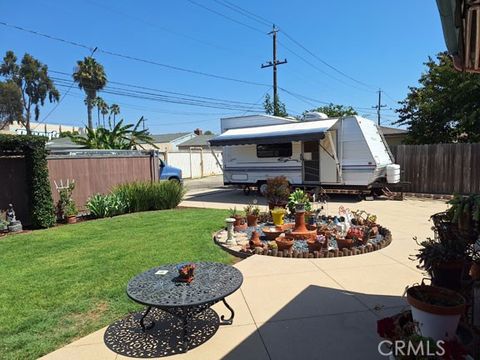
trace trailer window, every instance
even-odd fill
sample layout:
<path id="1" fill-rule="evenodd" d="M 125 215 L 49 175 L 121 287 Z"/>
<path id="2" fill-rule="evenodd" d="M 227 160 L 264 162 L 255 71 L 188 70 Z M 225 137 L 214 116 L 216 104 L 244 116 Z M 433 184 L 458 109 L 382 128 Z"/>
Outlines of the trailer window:
<path id="1" fill-rule="evenodd" d="M 257 158 L 282 157 L 288 157 L 292 156 L 292 143 L 280 143 L 278 144 L 261 144 L 257 145 Z"/>

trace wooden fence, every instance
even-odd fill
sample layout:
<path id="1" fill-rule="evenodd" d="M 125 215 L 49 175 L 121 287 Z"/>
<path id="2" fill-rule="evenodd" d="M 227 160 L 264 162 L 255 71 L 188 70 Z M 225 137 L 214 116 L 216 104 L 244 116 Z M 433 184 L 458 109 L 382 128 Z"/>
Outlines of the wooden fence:
<path id="1" fill-rule="evenodd" d="M 405 190 L 409 192 L 437 194 L 448 194 L 459 193 L 463 194 L 476 193 L 480 193 L 480 144 L 465 144 L 443 144 L 421 145 L 398 145 L 391 148 L 397 164 L 401 165 L 402 177 L 402 181 L 410 183 Z"/>

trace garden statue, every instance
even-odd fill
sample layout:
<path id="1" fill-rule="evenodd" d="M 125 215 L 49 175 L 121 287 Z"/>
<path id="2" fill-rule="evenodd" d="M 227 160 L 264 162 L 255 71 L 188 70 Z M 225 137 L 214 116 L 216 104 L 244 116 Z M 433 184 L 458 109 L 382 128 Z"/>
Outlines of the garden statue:
<path id="1" fill-rule="evenodd" d="M 8 206 L 9 206 L 6 212 L 6 219 L 8 223 L 8 230 L 11 232 L 18 232 L 24 230 L 20 221 L 16 219 L 16 215 L 14 210 L 13 208 L 13 204 L 9 204 Z"/>
<path id="2" fill-rule="evenodd" d="M 6 219 L 9 224 L 12 222 L 16 221 L 16 219 L 15 212 L 13 208 L 13 204 L 9 204 L 6 213 Z"/>
<path id="3" fill-rule="evenodd" d="M 229 245 L 235 245 L 236 243 L 236 241 L 234 237 L 234 224 L 236 220 L 233 218 L 228 218 L 226 219 L 227 227 L 227 238 L 226 243 Z"/>

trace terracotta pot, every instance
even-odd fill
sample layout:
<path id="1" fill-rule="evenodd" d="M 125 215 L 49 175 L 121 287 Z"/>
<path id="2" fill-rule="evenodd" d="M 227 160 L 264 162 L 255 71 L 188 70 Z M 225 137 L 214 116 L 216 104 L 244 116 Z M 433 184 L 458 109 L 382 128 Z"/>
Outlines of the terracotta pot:
<path id="1" fill-rule="evenodd" d="M 255 227 L 257 226 L 257 222 L 258 218 L 256 215 L 247 215 L 247 226 L 250 227 Z"/>
<path id="2" fill-rule="evenodd" d="M 318 251 L 322 251 L 321 250 L 324 244 L 319 242 L 315 240 L 308 240 L 307 243 L 308 248 L 310 252 Z"/>
<path id="3" fill-rule="evenodd" d="M 460 290 L 462 285 L 462 277 L 464 273 L 465 263 L 463 260 L 454 260 L 456 261 L 445 262 L 440 265 L 435 267 L 431 275 L 432 277 L 432 285 L 446 288 L 452 290 Z"/>
<path id="4" fill-rule="evenodd" d="M 240 226 L 245 224 L 245 218 L 240 215 L 236 215 L 232 217 L 236 220 L 235 221 L 234 226 Z"/>
<path id="5" fill-rule="evenodd" d="M 469 273 L 472 279 L 472 280 L 476 281 L 480 280 L 480 264 L 475 263 L 477 262 L 472 262 Z"/>
<path id="6" fill-rule="evenodd" d="M 283 237 L 277 237 L 275 240 L 276 243 L 279 251 L 290 250 L 292 247 L 294 243 L 294 240 Z"/>
<path id="7" fill-rule="evenodd" d="M 251 238 L 249 242 L 250 248 L 253 249 L 256 247 L 263 247 L 263 244 L 260 238 L 260 236 L 258 232 L 253 230 Z"/>
<path id="8" fill-rule="evenodd" d="M 436 341 L 453 339 L 456 335 L 457 328 L 461 315 L 464 314 L 466 301 L 460 294 L 454 291 L 440 287 L 423 285 L 419 285 L 408 288 L 407 292 L 407 301 L 411 306 L 413 319 L 418 325 L 421 335 L 425 337 L 430 337 Z"/>
<path id="9" fill-rule="evenodd" d="M 77 220 L 76 216 L 71 216 L 67 217 L 67 223 L 69 224 L 73 224 L 77 222 Z"/>
<path id="10" fill-rule="evenodd" d="M 354 241 L 353 239 L 337 238 L 336 239 L 337 245 L 340 250 L 344 248 L 346 248 L 350 249 L 354 245 Z"/>

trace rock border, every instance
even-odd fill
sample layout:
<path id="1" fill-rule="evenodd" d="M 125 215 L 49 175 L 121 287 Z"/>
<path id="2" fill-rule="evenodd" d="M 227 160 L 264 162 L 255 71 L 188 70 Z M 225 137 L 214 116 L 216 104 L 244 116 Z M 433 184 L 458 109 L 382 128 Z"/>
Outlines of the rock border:
<path id="1" fill-rule="evenodd" d="M 378 244 L 368 244 L 361 248 L 353 248 L 349 249 L 345 248 L 341 250 L 340 249 L 316 251 L 312 252 L 308 251 L 299 251 L 291 249 L 290 250 L 278 251 L 278 249 L 265 249 L 258 247 L 251 253 L 243 252 L 234 250 L 226 246 L 222 243 L 218 241 L 218 235 L 223 229 L 216 232 L 213 237 L 214 243 L 227 252 L 234 256 L 244 259 L 252 255 L 260 255 L 290 258 L 330 258 L 352 256 L 364 254 L 382 249 L 388 246 L 392 241 L 392 235 L 390 230 L 382 226 L 378 225 L 380 234 L 384 237 Z"/>

